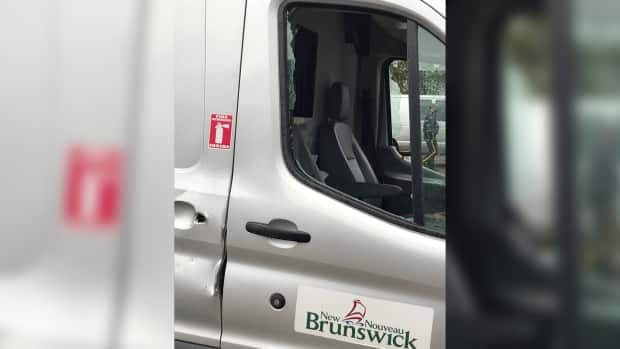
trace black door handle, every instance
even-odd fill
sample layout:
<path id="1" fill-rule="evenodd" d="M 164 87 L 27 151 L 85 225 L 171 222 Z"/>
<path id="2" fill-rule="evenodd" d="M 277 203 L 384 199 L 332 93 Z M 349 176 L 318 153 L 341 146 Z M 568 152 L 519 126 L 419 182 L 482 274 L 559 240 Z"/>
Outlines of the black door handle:
<path id="1" fill-rule="evenodd" d="M 282 220 L 272 220 L 269 224 L 254 222 L 246 222 L 246 230 L 250 233 L 270 238 L 297 242 L 302 243 L 308 243 L 311 239 L 311 235 L 305 232 L 298 230 L 295 225 L 290 222 Z M 278 223 L 285 222 L 289 224 L 278 224 Z"/>

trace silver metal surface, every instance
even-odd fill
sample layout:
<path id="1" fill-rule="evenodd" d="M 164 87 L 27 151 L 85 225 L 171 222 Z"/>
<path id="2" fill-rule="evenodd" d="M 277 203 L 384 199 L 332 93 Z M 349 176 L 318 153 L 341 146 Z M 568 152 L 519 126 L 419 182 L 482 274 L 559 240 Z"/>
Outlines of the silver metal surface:
<path id="1" fill-rule="evenodd" d="M 200 345 L 192 343 L 180 341 L 175 341 L 175 349 L 217 349 L 216 347 Z"/>
<path id="2" fill-rule="evenodd" d="M 176 218 L 182 229 L 175 229 L 175 339 L 212 346 L 219 346 L 221 327 L 221 315 L 219 281 L 224 255 L 224 225 L 232 172 L 233 149 L 225 150 L 208 148 L 211 113 L 233 114 L 233 127 L 236 111 L 245 0 L 185 0 L 177 2 L 176 21 L 193 23 L 193 27 L 182 30 L 197 30 L 203 33 L 181 36 L 191 41 L 176 46 L 177 56 L 185 53 L 195 59 L 205 58 L 200 62 L 187 64 L 183 61 L 177 61 L 176 86 L 205 86 L 198 98 L 183 96 L 177 99 L 176 147 L 200 155 L 198 161 L 192 165 L 192 157 L 184 157 L 181 163 L 177 162 L 177 166 L 190 166 L 175 169 L 176 202 L 183 202 L 185 207 Z M 202 224 L 188 224 L 188 206 L 193 207 L 196 213 L 202 213 L 208 220 Z M 195 137 L 197 133 L 202 135 L 202 141 L 196 142 Z M 198 75 L 200 83 L 196 83 Z"/>
<path id="3" fill-rule="evenodd" d="M 300 334 L 292 330 L 297 287 L 301 285 L 316 286 L 435 308 L 435 314 L 432 344 L 434 349 L 444 348 L 444 285 L 445 241 L 395 226 L 315 191 L 294 179 L 283 162 L 280 135 L 278 48 L 278 9 L 283 0 L 251 0 L 247 5 L 242 68 L 240 64 L 242 30 L 244 26 L 244 0 L 185 0 L 178 3 L 194 6 L 204 3 L 205 46 L 181 45 L 191 56 L 199 58 L 204 49 L 204 108 L 198 99 L 186 96 L 178 101 L 182 104 L 176 125 L 176 145 L 200 157 L 192 166 L 192 156 L 184 157 L 175 172 L 176 201 L 180 204 L 175 232 L 175 335 L 181 347 L 189 342 L 217 346 L 225 348 L 349 348 L 353 345 Z M 392 0 L 388 1 L 329 1 L 338 4 L 350 4 L 394 11 L 424 21 L 430 28 L 444 32 L 444 19 L 421 1 Z M 274 219 L 290 220 L 301 230 L 312 234 L 312 241 L 307 244 L 275 240 L 248 233 L 244 228 L 247 221 L 268 222 Z M 233 114 L 235 173 L 231 189 L 233 150 L 208 149 L 210 113 Z M 184 85 L 184 78 L 194 79 L 192 68 L 200 75 L 201 63 L 181 66 L 183 73 L 175 75 L 178 85 Z M 273 309 L 268 299 L 276 291 L 286 297 L 286 306 L 280 310 Z M 222 298 L 218 281 L 222 270 L 225 238 L 227 260 Z M 208 217 L 206 224 L 192 224 L 191 216 L 199 212 Z M 195 139 L 198 127 L 202 135 L 202 144 L 198 145 Z M 176 11 L 197 17 L 202 12 Z M 239 91 L 239 112 L 236 116 L 237 93 Z M 228 225 L 225 229 L 229 193 Z M 238 87 L 240 68 L 242 81 Z"/>
<path id="4" fill-rule="evenodd" d="M 408 230 L 388 223 L 316 191 L 298 181 L 289 173 L 282 156 L 278 56 L 278 10 L 281 0 L 251 0 L 247 5 L 235 152 L 235 171 L 228 215 L 227 240 L 227 264 L 224 283 L 222 348 L 354 348 L 352 344 L 296 333 L 293 329 L 297 287 L 303 285 L 320 287 L 434 308 L 432 349 L 444 348 L 445 314 L 444 290 L 445 258 L 445 240 Z M 245 226 L 247 221 L 268 222 L 274 219 L 285 219 L 294 222 L 299 229 L 313 235 L 309 244 L 288 243 L 283 245 L 271 239 L 247 233 Z M 351 4 L 391 10 L 415 18 L 423 18 L 427 24 L 443 32 L 445 19 L 420 1 L 393 0 L 389 1 L 333 1 L 339 4 Z M 269 296 L 277 291 L 286 297 L 286 307 L 277 311 L 270 306 Z"/>

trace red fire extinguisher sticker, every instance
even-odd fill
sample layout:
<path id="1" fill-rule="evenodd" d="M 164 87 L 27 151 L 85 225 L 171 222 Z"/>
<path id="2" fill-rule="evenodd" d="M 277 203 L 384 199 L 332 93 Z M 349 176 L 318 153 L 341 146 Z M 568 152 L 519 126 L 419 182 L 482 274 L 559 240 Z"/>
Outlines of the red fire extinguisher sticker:
<path id="1" fill-rule="evenodd" d="M 211 114 L 211 118 L 209 140 L 209 148 L 222 149 L 230 149 L 231 144 L 232 126 L 232 120 L 233 118 L 231 114 L 217 114 L 213 113 L 215 114 Z"/>
<path id="2" fill-rule="evenodd" d="M 74 146 L 69 152 L 65 181 L 64 202 L 64 217 L 65 223 L 72 227 L 80 230 L 98 228 L 114 228 L 119 224 L 122 177 L 122 153 L 118 148 L 102 149 L 94 150 L 79 146 Z"/>

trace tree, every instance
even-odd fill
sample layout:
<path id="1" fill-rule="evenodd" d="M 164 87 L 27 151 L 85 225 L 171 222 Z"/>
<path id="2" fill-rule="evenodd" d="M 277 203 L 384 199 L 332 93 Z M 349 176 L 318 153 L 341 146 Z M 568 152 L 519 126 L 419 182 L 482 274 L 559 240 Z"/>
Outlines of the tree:
<path id="1" fill-rule="evenodd" d="M 423 65 L 423 69 L 419 71 L 419 86 L 421 95 L 445 95 L 445 70 L 436 70 L 430 66 L 426 67 Z M 408 70 L 407 61 L 401 60 L 396 60 L 389 65 L 390 78 L 398 84 L 401 94 L 408 94 Z"/>
<path id="2" fill-rule="evenodd" d="M 398 84 L 401 94 L 408 94 L 408 71 L 407 62 L 403 60 L 397 60 L 392 62 L 389 66 L 390 78 Z"/>

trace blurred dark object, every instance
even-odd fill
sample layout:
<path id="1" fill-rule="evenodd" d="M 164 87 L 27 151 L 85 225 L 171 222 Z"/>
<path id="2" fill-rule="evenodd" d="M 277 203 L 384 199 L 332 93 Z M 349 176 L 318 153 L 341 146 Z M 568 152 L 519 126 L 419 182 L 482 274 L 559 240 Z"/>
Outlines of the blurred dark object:
<path id="1" fill-rule="evenodd" d="M 550 4 L 539 1 L 448 1 L 448 80 L 447 117 L 454 126 L 448 131 L 451 161 L 447 176 L 449 191 L 448 200 L 447 289 L 447 348 L 550 348 L 562 342 L 562 310 L 565 300 L 562 265 L 559 252 L 563 243 L 555 231 L 553 196 L 555 186 L 551 176 L 554 160 L 550 109 L 553 81 L 549 65 L 552 29 L 546 15 Z"/>
<path id="2" fill-rule="evenodd" d="M 294 52 L 296 59 L 294 65 L 294 72 L 295 102 L 293 113 L 297 117 L 312 117 L 313 112 L 314 90 L 314 79 L 317 59 L 318 37 L 317 33 L 298 25 L 295 29 L 294 40 Z"/>
<path id="3" fill-rule="evenodd" d="M 612 348 L 620 345 L 620 199 L 620 70 L 618 63 L 620 48 L 620 25 L 616 19 L 620 3 L 608 0 L 542 1 L 453 1 L 448 1 L 448 117 L 453 125 L 448 133 L 451 161 L 447 176 L 449 191 L 448 199 L 447 338 L 448 347 L 469 348 Z"/>

